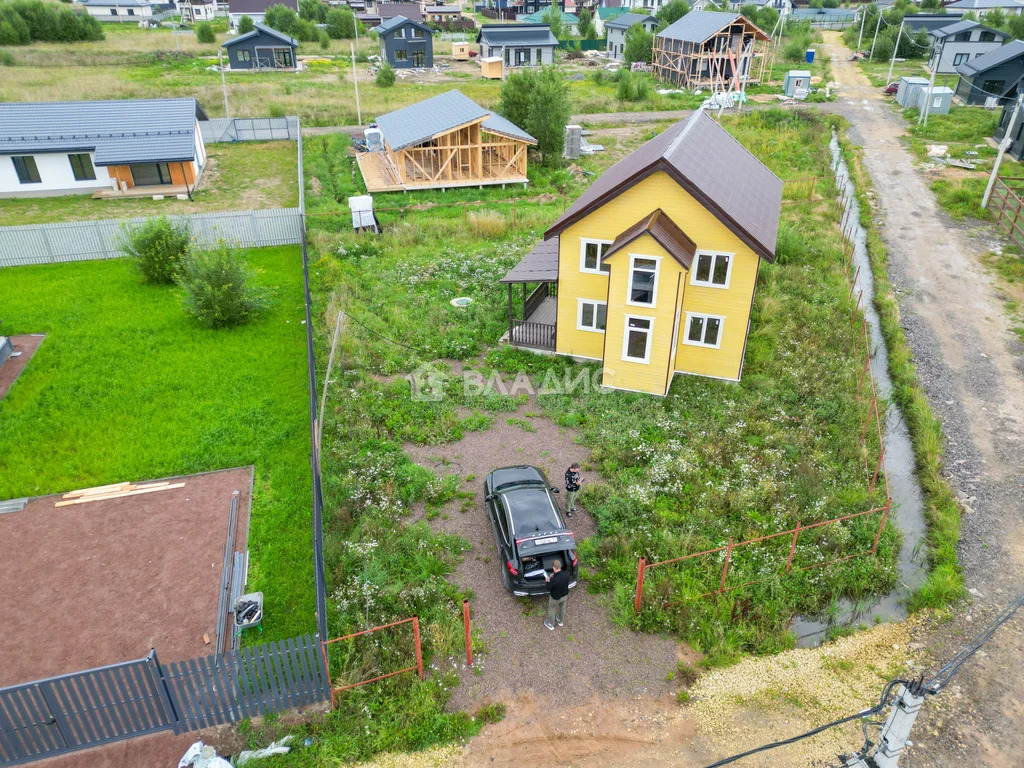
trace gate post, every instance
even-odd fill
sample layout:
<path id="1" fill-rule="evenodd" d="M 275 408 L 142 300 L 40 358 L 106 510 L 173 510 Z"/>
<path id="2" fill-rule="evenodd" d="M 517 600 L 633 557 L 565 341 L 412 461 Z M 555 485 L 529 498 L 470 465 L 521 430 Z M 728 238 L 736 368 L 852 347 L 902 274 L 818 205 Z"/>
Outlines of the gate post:
<path id="1" fill-rule="evenodd" d="M 640 557 L 638 563 L 638 572 L 635 590 L 634 607 L 634 612 L 639 613 L 641 605 L 643 592 L 644 579 L 646 567 L 646 561 L 644 557 Z"/>
<path id="2" fill-rule="evenodd" d="M 161 664 L 159 662 L 155 649 L 151 647 L 147 665 L 160 698 L 168 725 L 173 728 L 174 734 L 182 733 L 180 720 L 171 690 L 166 681 Z"/>
<path id="3" fill-rule="evenodd" d="M 465 641 L 465 646 L 467 665 L 472 667 L 473 663 L 473 659 L 471 639 L 470 612 L 468 599 L 464 599 L 462 605 Z"/>
<path id="4" fill-rule="evenodd" d="M 419 627 L 419 621 L 418 616 L 413 616 L 412 618 L 415 647 L 416 661 L 417 670 L 419 678 L 422 680 L 424 679 L 424 673 L 422 656 L 420 632 Z"/>

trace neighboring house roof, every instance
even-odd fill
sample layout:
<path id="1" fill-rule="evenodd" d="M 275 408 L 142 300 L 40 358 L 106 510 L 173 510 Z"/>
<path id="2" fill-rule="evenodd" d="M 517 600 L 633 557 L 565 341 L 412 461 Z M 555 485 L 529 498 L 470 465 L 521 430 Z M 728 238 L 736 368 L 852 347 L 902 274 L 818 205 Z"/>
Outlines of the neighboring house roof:
<path id="1" fill-rule="evenodd" d="M 420 22 L 412 20 L 404 16 L 399 15 L 382 21 L 376 28 L 379 35 L 388 35 L 398 28 L 408 24 L 421 29 L 425 32 L 427 36 L 432 36 L 433 30 L 426 25 Z"/>
<path id="2" fill-rule="evenodd" d="M 149 7 L 151 3 L 146 0 L 83 0 L 82 5 L 88 7 Z"/>
<path id="3" fill-rule="evenodd" d="M 631 13 L 624 13 L 604 23 L 606 28 L 628 28 L 636 24 L 650 21 L 656 23 L 657 21 L 654 16 Z"/>
<path id="4" fill-rule="evenodd" d="M 559 237 L 555 236 L 546 240 L 542 240 L 531 249 L 515 267 L 511 270 L 499 281 L 503 283 L 542 282 L 558 281 L 558 273 Z"/>
<path id="5" fill-rule="evenodd" d="M 957 67 L 957 71 L 960 75 L 971 77 L 1008 62 L 1018 57 L 1024 56 L 1024 41 L 1014 40 L 1005 45 L 987 52 Z M 1024 66 L 1022 66 L 1022 72 L 1024 72 Z"/>
<path id="6" fill-rule="evenodd" d="M 837 8 L 833 9 L 821 8 L 794 8 L 791 12 L 791 17 L 795 19 L 813 19 L 817 21 L 824 22 L 834 21 L 836 22 L 852 20 L 858 14 L 856 10 Z"/>
<path id="7" fill-rule="evenodd" d="M 499 47 L 516 45 L 529 46 L 558 46 L 558 41 L 550 31 L 550 26 L 545 24 L 505 24 L 483 25 L 477 35 L 476 42 Z"/>
<path id="8" fill-rule="evenodd" d="M 419 4 L 415 3 L 377 3 L 377 14 L 382 20 L 395 17 L 399 15 L 416 22 L 423 22 L 422 12 Z"/>
<path id="9" fill-rule="evenodd" d="M 1019 0 L 957 0 L 944 7 L 964 10 L 979 9 L 1004 8 L 1020 8 L 1024 7 L 1024 3 Z"/>
<path id="10" fill-rule="evenodd" d="M 277 30 L 259 23 L 255 23 L 252 31 L 236 37 L 222 43 L 222 47 L 231 47 L 237 44 L 255 37 L 258 37 L 261 33 L 278 39 L 292 46 L 298 46 L 298 41 Z"/>
<path id="11" fill-rule="evenodd" d="M 519 20 L 523 23 L 534 24 L 543 24 L 547 22 L 547 18 L 550 8 L 546 8 L 539 11 L 524 16 Z M 574 26 L 579 23 L 579 17 L 571 13 L 562 11 L 561 14 L 561 19 L 563 23 Z"/>
<path id="12" fill-rule="evenodd" d="M 29 103 L 0 103 L 0 154 L 79 151 L 95 151 L 95 164 L 99 166 L 138 163 L 190 161 L 195 159 L 195 121 L 209 118 L 194 98 L 169 98 L 96 101 Z"/>
<path id="13" fill-rule="evenodd" d="M 690 269 L 697 248 L 695 242 L 680 229 L 676 224 L 662 209 L 658 208 L 622 233 L 615 239 L 601 260 L 606 260 L 633 241 L 645 234 L 649 235 L 657 242 L 678 262 L 686 269 Z"/>
<path id="14" fill-rule="evenodd" d="M 378 117 L 375 121 L 383 133 L 384 138 L 391 150 L 397 150 L 425 142 L 435 136 L 484 118 L 482 125 L 484 130 L 508 136 L 532 144 L 537 143 L 533 137 L 503 117 L 478 105 L 459 91 L 453 90 Z"/>
<path id="15" fill-rule="evenodd" d="M 738 19 L 742 19 L 766 40 L 768 36 L 751 22 L 741 15 L 736 13 L 704 11 L 691 11 L 657 34 L 658 37 L 686 42 L 703 43 L 717 33 L 723 28 L 733 23 Z"/>
<path id="16" fill-rule="evenodd" d="M 783 182 L 702 109 L 686 120 L 678 122 L 605 171 L 565 212 L 545 233 L 546 238 L 552 237 L 647 176 L 659 171 L 664 171 L 757 253 L 770 261 L 774 258 L 781 202 Z"/>
<path id="17" fill-rule="evenodd" d="M 229 0 L 229 13 L 237 14 L 264 13 L 270 6 L 278 4 L 282 4 L 298 12 L 298 0 Z"/>
<path id="18" fill-rule="evenodd" d="M 999 30 L 983 25 L 976 21 L 968 20 L 956 22 L 950 25 L 933 30 L 928 34 L 937 39 L 944 39 L 951 36 L 977 28 L 990 32 L 996 35 L 1001 39 L 1005 39 L 1007 35 Z"/>
<path id="19" fill-rule="evenodd" d="M 629 12 L 629 6 L 609 6 L 607 7 L 602 7 L 597 9 L 597 15 L 601 20 L 606 21 L 610 19 Z"/>
<path id="20" fill-rule="evenodd" d="M 425 13 L 428 14 L 440 13 L 461 14 L 462 10 L 461 6 L 435 5 L 427 5 L 425 8 Z"/>

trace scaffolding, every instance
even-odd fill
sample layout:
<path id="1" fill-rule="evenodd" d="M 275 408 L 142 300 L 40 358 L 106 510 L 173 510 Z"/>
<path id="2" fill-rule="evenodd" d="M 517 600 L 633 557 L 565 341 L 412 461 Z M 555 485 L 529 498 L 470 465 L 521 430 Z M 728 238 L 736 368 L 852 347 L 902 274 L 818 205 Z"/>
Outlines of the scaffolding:
<path id="1" fill-rule="evenodd" d="M 652 55 L 652 61 L 656 76 L 663 81 L 684 89 L 710 89 L 716 91 L 741 90 L 744 84 L 760 83 L 771 70 L 774 54 L 770 37 L 742 16 L 738 16 L 731 22 L 726 24 L 713 35 L 701 42 L 669 38 L 662 33 L 655 37 Z"/>

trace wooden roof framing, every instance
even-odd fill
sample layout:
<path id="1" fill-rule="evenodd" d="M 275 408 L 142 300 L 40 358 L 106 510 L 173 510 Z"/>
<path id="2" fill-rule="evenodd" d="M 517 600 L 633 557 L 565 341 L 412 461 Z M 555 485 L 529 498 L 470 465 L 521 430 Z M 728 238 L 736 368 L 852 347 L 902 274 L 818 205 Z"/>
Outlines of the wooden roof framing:
<path id="1" fill-rule="evenodd" d="M 711 35 L 699 40 L 659 33 L 655 38 L 652 54 L 652 63 L 658 78 L 684 89 L 707 88 L 723 91 L 740 89 L 743 83 L 760 83 L 770 69 L 774 53 L 770 37 L 743 16 L 738 15 Z M 746 78 L 741 76 L 745 70 Z"/>

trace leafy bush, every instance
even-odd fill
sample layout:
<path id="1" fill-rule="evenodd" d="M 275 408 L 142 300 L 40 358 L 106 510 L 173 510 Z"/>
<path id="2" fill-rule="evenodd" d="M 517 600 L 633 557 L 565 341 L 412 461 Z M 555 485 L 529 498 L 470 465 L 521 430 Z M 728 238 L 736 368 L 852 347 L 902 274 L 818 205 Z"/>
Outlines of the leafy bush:
<path id="1" fill-rule="evenodd" d="M 0 4 L 0 45 L 26 45 L 33 41 L 60 42 L 71 42 L 85 40 L 102 40 L 104 36 L 100 21 L 86 13 L 77 13 L 69 8 L 63 8 L 51 3 L 45 3 L 40 0 L 11 0 Z"/>
<path id="2" fill-rule="evenodd" d="M 255 25 L 254 21 L 249 15 L 244 15 L 240 17 L 237 28 L 239 34 L 245 34 L 255 30 Z"/>
<path id="3" fill-rule="evenodd" d="M 387 62 L 383 62 L 378 70 L 376 77 L 376 84 L 380 87 L 388 88 L 394 85 L 396 78 L 395 70 Z"/>
<path id="4" fill-rule="evenodd" d="M 330 38 L 328 34 L 325 30 L 319 30 L 319 45 L 322 50 L 328 50 L 330 46 Z"/>
<path id="5" fill-rule="evenodd" d="M 327 31 L 329 36 L 334 39 L 350 39 L 354 37 L 356 20 L 353 11 L 348 8 L 332 8 L 327 12 L 326 19 Z"/>
<path id="6" fill-rule="evenodd" d="M 653 35 L 640 24 L 636 24 L 628 29 L 625 35 L 625 40 L 623 56 L 627 65 L 635 62 L 649 63 L 652 61 Z"/>
<path id="7" fill-rule="evenodd" d="M 296 12 L 290 8 L 282 4 L 276 4 L 268 7 L 264 15 L 264 24 L 269 27 L 293 37 L 299 38 L 301 28 L 300 24 L 301 20 Z"/>
<path id="8" fill-rule="evenodd" d="M 4 51 L 0 50 L 0 66 L 15 66 L 15 61 L 14 56 L 8 51 Z"/>
<path id="9" fill-rule="evenodd" d="M 202 250 L 195 250 L 184 259 L 176 281 L 184 291 L 184 305 L 187 312 L 209 329 L 238 325 L 253 319 L 269 305 L 269 297 L 265 290 L 254 284 L 255 273 L 246 263 L 242 254 L 222 242 L 213 248 Z"/>
<path id="10" fill-rule="evenodd" d="M 541 152 L 545 166 L 554 167 L 561 165 L 564 146 L 565 127 L 569 118 L 568 90 L 563 75 L 553 66 L 544 66 L 540 68 L 526 69 L 509 75 L 502 84 L 498 109 L 499 113 L 531 134 L 538 141 L 537 149 Z"/>
<path id="11" fill-rule="evenodd" d="M 196 25 L 195 33 L 197 40 L 201 43 L 208 44 L 216 42 L 216 37 L 212 26 L 207 22 L 202 22 Z"/>
<path id="12" fill-rule="evenodd" d="M 618 100 L 633 102 L 643 101 L 649 98 L 652 90 L 650 81 L 645 75 L 638 73 L 633 73 L 623 69 L 618 72 L 616 78 L 618 82 L 616 93 Z"/>
<path id="13" fill-rule="evenodd" d="M 133 260 L 146 281 L 159 284 L 169 284 L 174 282 L 175 278 L 191 249 L 191 234 L 185 225 L 175 225 L 165 217 L 151 218 L 141 225 L 128 231 L 121 249 L 124 254 Z"/>

